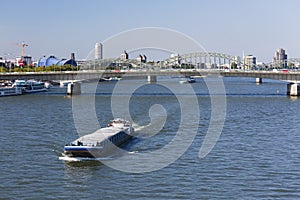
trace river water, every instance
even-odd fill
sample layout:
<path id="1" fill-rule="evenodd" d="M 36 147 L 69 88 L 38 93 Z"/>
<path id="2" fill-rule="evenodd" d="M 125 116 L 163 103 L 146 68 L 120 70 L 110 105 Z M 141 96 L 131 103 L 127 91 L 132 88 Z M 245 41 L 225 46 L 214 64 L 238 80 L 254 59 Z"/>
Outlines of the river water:
<path id="1" fill-rule="evenodd" d="M 72 98 L 53 92 L 12 97 L 4 97 L 0 99 L 1 108 L 0 135 L 1 146 L 0 163 L 1 168 L 0 199 L 174 199 L 300 199 L 300 193 L 300 120 L 300 99 L 286 97 L 286 84 L 278 81 L 264 80 L 263 84 L 257 85 L 252 78 L 223 78 L 226 91 L 226 118 L 220 137 L 211 152 L 203 158 L 199 159 L 199 151 L 209 127 L 212 105 L 210 96 L 204 80 L 198 78 L 196 83 L 192 84 L 199 107 L 192 105 L 183 105 L 183 111 L 177 97 L 169 89 L 158 84 L 146 84 L 138 88 L 131 96 L 128 108 L 140 137 L 135 138 L 123 148 L 133 155 L 130 161 L 134 162 L 135 156 L 159 150 L 172 141 L 180 126 L 180 120 L 196 113 L 200 114 L 195 136 L 187 150 L 173 162 L 160 169 L 142 173 L 126 172 L 115 169 L 96 161 L 74 162 L 66 162 L 59 159 L 62 155 L 64 145 L 78 137 L 72 109 Z M 96 116 L 100 125 L 105 126 L 113 116 L 111 96 L 115 83 L 100 83 L 94 97 L 86 93 L 77 98 L 94 99 Z M 181 92 L 179 96 L 189 98 L 184 87 L 190 87 L 178 83 L 178 79 L 162 78 L 158 82 L 171 82 Z M 158 131 L 156 125 L 149 130 L 144 129 L 155 116 L 166 121 Z M 137 82 L 143 84 L 145 80 L 125 80 L 118 82 L 126 88 Z M 95 129 L 82 120 L 79 124 L 84 130 Z M 161 159 L 171 158 L 178 151 L 165 152 Z M 128 91 L 114 94 L 115 98 L 125 99 Z M 184 131 L 193 133 L 194 129 L 184 124 Z M 148 161 L 155 161 L 149 156 L 143 167 L 149 167 Z M 82 88 L 89 88 L 89 83 L 84 83 Z M 83 116 L 91 113 L 83 112 Z M 138 167 L 143 168 L 141 162 Z"/>

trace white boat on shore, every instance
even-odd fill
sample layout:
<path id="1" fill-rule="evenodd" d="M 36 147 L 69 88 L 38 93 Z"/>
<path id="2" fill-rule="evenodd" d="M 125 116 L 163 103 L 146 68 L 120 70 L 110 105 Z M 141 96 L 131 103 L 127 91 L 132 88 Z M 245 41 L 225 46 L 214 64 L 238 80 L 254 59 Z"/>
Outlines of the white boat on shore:
<path id="1" fill-rule="evenodd" d="M 78 157 L 81 158 L 98 158 L 105 157 L 113 153 L 113 151 L 117 149 L 117 147 L 121 145 L 131 139 L 134 133 L 134 129 L 131 123 L 123 119 L 119 118 L 112 120 L 110 124 L 106 128 L 102 128 L 90 134 L 81 137 L 64 146 L 64 156 L 74 158 Z"/>

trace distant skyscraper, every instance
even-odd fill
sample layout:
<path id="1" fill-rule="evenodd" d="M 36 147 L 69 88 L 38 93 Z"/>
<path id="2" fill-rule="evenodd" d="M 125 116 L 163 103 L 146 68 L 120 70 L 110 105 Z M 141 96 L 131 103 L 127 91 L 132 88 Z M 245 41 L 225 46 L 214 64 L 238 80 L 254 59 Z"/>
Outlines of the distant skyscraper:
<path id="1" fill-rule="evenodd" d="M 286 54 L 284 49 L 280 48 L 275 52 L 275 56 L 273 58 L 273 64 L 278 67 L 285 68 L 287 67 L 287 54 Z"/>
<path id="2" fill-rule="evenodd" d="M 103 45 L 100 43 L 96 43 L 95 46 L 95 59 L 103 59 Z"/>

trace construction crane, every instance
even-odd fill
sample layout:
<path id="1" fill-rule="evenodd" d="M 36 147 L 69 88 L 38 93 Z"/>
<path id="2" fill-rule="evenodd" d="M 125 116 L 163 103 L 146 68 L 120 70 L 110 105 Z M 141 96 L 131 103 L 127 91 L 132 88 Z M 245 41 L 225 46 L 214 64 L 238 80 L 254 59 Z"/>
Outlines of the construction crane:
<path id="1" fill-rule="evenodd" d="M 22 55 L 21 53 L 22 57 L 25 55 L 25 47 L 29 45 L 27 44 L 25 44 L 24 41 L 21 43 L 22 51 Z"/>

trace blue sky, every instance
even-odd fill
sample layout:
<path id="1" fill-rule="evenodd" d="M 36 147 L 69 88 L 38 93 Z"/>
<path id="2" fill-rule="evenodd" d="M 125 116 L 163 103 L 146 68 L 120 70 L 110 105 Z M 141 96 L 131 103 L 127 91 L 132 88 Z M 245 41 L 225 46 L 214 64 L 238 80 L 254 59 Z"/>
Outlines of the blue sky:
<path id="1" fill-rule="evenodd" d="M 253 0 L 249 1 L 239 0 L 153 0 L 149 1 L 133 0 L 124 1 L 118 0 L 11 0 L 1 0 L 0 25 L 0 56 L 9 55 L 13 57 L 21 54 L 21 48 L 16 44 L 24 41 L 30 45 L 26 49 L 26 53 L 37 59 L 44 55 L 55 55 L 60 58 L 69 56 L 70 52 L 75 52 L 77 58 L 85 58 L 97 42 L 101 42 L 118 33 L 135 28 L 148 27 L 159 27 L 171 29 L 184 33 L 199 42 L 207 51 L 224 53 L 241 56 L 243 52 L 257 56 L 258 61 L 270 62 L 276 49 L 280 47 L 286 49 L 289 57 L 300 57 L 299 39 L 300 29 L 299 25 L 300 17 L 300 0 Z"/>

